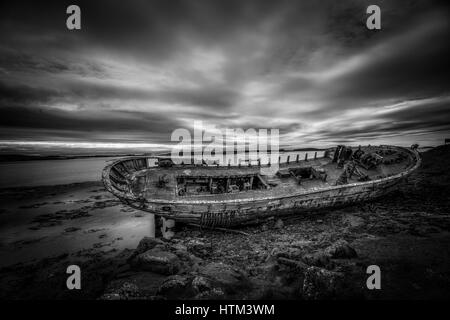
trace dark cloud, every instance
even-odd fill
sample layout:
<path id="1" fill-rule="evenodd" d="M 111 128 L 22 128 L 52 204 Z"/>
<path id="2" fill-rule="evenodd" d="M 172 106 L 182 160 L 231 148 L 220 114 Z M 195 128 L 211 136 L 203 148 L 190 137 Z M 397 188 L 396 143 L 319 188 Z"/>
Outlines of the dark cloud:
<path id="1" fill-rule="evenodd" d="M 25 130 L 27 134 L 33 133 L 38 134 L 41 132 L 52 132 L 53 137 L 59 138 L 63 136 L 80 139 L 83 141 L 89 141 L 94 137 L 109 135 L 113 137 L 113 140 L 126 141 L 131 137 L 142 142 L 146 142 L 158 140 L 163 137 L 165 142 L 173 129 L 182 126 L 179 122 L 168 115 L 137 112 L 111 111 L 106 115 L 102 113 L 88 111 L 84 112 L 71 112 L 60 110 L 54 110 L 41 108 L 15 107 L 10 108 L 6 107 L 2 108 L 2 116 L 0 119 L 0 126 L 8 131 L 9 128 Z M 1 135 L 6 138 L 5 132 Z M 35 137 L 38 141 L 41 137 Z"/>
<path id="2" fill-rule="evenodd" d="M 15 86 L 0 82 L 0 105 L 33 104 L 37 106 L 54 102 L 66 102 L 83 101 L 82 99 L 94 100 L 103 99 L 114 99 L 154 101 L 190 105 L 203 106 L 213 108 L 226 108 L 232 105 L 236 100 L 239 93 L 226 88 L 210 87 L 206 86 L 203 88 L 171 90 L 148 90 L 95 83 L 74 82 L 67 86 L 53 89 L 42 87 L 33 87 L 25 85 L 19 85 Z"/>
<path id="3" fill-rule="evenodd" d="M 288 78 L 281 84 L 280 95 L 296 95 L 305 91 L 312 90 L 317 98 L 327 100 L 322 108 L 317 108 L 310 113 L 320 115 L 331 110 L 335 112 L 340 112 L 344 109 L 368 106 L 391 99 L 398 100 L 414 99 L 437 96 L 447 94 L 450 90 L 450 85 L 447 80 L 450 74 L 450 69 L 444 58 L 450 55 L 450 47 L 447 43 L 447 38 L 449 34 L 449 25 L 445 15 L 441 13 L 434 13 L 418 21 L 418 25 L 414 26 L 403 34 L 387 37 L 386 41 L 375 46 L 357 53 L 349 58 L 351 63 L 340 70 L 341 74 L 336 77 L 331 74 L 329 78 L 317 80 L 313 77 L 309 78 L 301 77 Z"/>
<path id="4" fill-rule="evenodd" d="M 44 3 L 19 0 L 2 5 L 0 12 L 0 84 L 1 140 L 141 141 L 149 139 L 168 142 L 172 129 L 191 126 L 195 119 L 221 127 L 278 128 L 289 142 L 308 143 L 387 139 L 413 132 L 440 137 L 450 130 L 448 123 L 449 68 L 447 61 L 450 51 L 447 39 L 449 34 L 449 8 L 444 2 L 419 0 L 399 1 L 380 0 L 376 3 L 382 8 L 382 31 L 370 31 L 365 27 L 366 9 L 372 0 L 320 1 L 203 0 L 113 1 L 48 1 Z M 78 4 L 82 10 L 82 31 L 70 31 L 65 28 L 66 9 L 69 4 Z M 401 103 L 401 108 L 389 107 Z"/>
<path id="5" fill-rule="evenodd" d="M 369 101 L 379 99 L 405 97 L 422 97 L 440 95 L 449 92 L 450 85 L 447 80 L 450 73 L 449 65 L 442 58 L 450 55 L 450 47 L 447 42 L 449 28 L 448 21 L 445 21 L 443 16 L 437 15 L 438 21 L 424 21 L 424 26 L 415 32 L 417 27 L 413 27 L 411 31 L 401 37 L 392 38 L 386 46 L 382 45 L 373 51 L 374 58 L 359 69 L 344 75 L 333 89 L 336 96 L 342 96 Z"/>
<path id="6" fill-rule="evenodd" d="M 19 87 L 15 86 L 5 83 L 0 82 L 0 106 L 30 104 L 38 104 L 49 101 L 54 97 L 58 95 L 58 91 L 47 88 L 42 88 L 38 89 L 28 86 L 23 85 Z"/>

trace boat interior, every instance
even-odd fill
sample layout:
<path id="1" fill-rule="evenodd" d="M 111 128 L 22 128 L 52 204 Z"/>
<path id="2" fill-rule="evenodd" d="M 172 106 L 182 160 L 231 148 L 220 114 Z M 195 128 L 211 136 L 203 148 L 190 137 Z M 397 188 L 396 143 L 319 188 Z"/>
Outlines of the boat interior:
<path id="1" fill-rule="evenodd" d="M 140 159 L 116 164 L 111 170 L 110 175 L 111 181 L 115 184 L 120 183 L 122 190 L 128 188 L 127 192 L 131 192 L 135 197 L 150 200 L 154 199 L 177 200 L 223 200 L 247 198 L 261 198 L 269 196 L 287 195 L 315 189 L 364 181 L 369 181 L 391 176 L 406 170 L 414 164 L 414 157 L 407 149 L 384 146 L 350 147 L 340 145 L 326 151 L 323 157 L 289 161 L 272 165 L 252 164 L 233 166 L 208 165 L 204 163 L 200 164 L 175 164 L 168 158 L 158 160 L 154 166 L 149 166 L 145 159 Z"/>

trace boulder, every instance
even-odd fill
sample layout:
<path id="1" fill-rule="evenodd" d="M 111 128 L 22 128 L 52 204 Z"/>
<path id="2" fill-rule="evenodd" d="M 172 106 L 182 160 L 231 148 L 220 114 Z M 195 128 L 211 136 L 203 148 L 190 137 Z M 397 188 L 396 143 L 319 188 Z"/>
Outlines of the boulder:
<path id="1" fill-rule="evenodd" d="M 191 281 L 189 277 L 185 276 L 178 275 L 174 275 L 167 278 L 162 284 L 159 288 L 157 294 L 169 299 L 179 299 L 188 297 L 192 296 Z"/>
<path id="2" fill-rule="evenodd" d="M 180 266 L 180 262 L 178 257 L 173 253 L 166 251 L 156 247 L 138 255 L 133 261 L 133 265 L 140 270 L 149 271 L 158 273 L 168 275 L 174 274 L 178 272 Z"/>
<path id="3" fill-rule="evenodd" d="M 138 255 L 147 251 L 154 248 L 155 246 L 160 245 L 165 245 L 165 243 L 161 240 L 156 238 L 148 237 L 144 237 L 139 243 L 137 247 L 134 252 L 134 255 Z"/>
<path id="4" fill-rule="evenodd" d="M 199 293 L 212 290 L 213 288 L 213 286 L 210 280 L 202 276 L 196 276 L 193 280 L 192 282 L 192 286 L 195 292 Z"/>
<path id="5" fill-rule="evenodd" d="M 302 294 L 305 299 L 312 300 L 331 299 L 339 297 L 339 293 L 343 283 L 343 275 L 340 273 L 331 271 L 313 266 L 308 268 L 304 274 L 304 278 L 302 290 Z"/>
<path id="6" fill-rule="evenodd" d="M 137 272 L 131 273 L 131 272 L 121 276 L 121 277 L 110 282 L 105 290 L 104 294 L 99 298 L 103 300 L 118 300 L 142 298 L 150 298 L 156 296 L 158 289 L 166 277 L 162 275 L 150 272 Z"/>
<path id="7" fill-rule="evenodd" d="M 200 268 L 199 271 L 200 275 L 208 279 L 212 284 L 216 288 L 220 287 L 229 292 L 237 292 L 242 289 L 248 286 L 249 282 L 245 274 L 241 271 L 229 265 L 222 263 L 212 262 Z"/>
<path id="8" fill-rule="evenodd" d="M 339 259 L 349 259 L 357 257 L 357 253 L 355 249 L 354 249 L 349 245 L 347 241 L 343 240 L 338 240 L 324 250 L 325 253 L 330 255 L 332 258 Z"/>
<path id="9" fill-rule="evenodd" d="M 199 264 L 200 264 L 204 261 L 202 259 L 186 251 L 178 250 L 177 250 L 173 253 L 175 253 L 182 263 L 185 269 L 191 269 L 191 271 L 195 271 Z"/>

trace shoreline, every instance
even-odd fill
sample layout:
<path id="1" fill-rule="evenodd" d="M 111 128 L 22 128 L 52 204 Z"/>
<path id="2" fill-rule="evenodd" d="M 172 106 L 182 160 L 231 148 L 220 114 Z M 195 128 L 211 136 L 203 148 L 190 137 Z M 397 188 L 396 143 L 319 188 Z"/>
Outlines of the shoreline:
<path id="1" fill-rule="evenodd" d="M 245 233 L 239 234 L 180 226 L 172 240 L 162 242 L 151 254 L 165 254 L 181 264 L 176 274 L 160 274 L 151 265 L 133 261 L 139 242 L 149 234 L 149 220 L 146 214 L 126 206 L 105 191 L 100 181 L 85 182 L 54 186 L 9 188 L 1 190 L 0 211 L 1 244 L 0 249 L 3 265 L 0 269 L 1 299 L 216 299 L 223 298 L 256 299 L 432 299 L 450 294 L 450 215 L 449 185 L 450 146 L 441 146 L 423 154 L 423 164 L 399 190 L 381 199 L 337 209 L 328 209 L 276 220 L 268 219 L 263 224 L 238 228 Z M 66 268 L 70 263 L 82 266 L 86 286 L 82 292 L 72 292 L 65 289 Z M 372 264 L 379 265 L 383 273 L 382 290 L 378 292 L 363 290 L 366 278 L 365 267 Z M 210 281 L 225 273 L 232 283 L 210 283 L 207 291 L 195 291 L 200 280 Z M 343 248 L 344 255 L 329 254 L 330 250 L 337 247 Z M 249 290 L 240 290 L 239 283 L 245 280 Z M 324 285 L 330 281 L 343 285 L 334 287 Z"/>
<path id="2" fill-rule="evenodd" d="M 0 163 L 16 162 L 25 161 L 34 161 L 57 160 L 72 160 L 77 159 L 100 158 L 111 158 L 118 157 L 141 156 L 146 156 L 149 154 L 117 154 L 109 155 L 111 154 L 89 155 L 51 155 L 47 156 L 35 155 L 26 155 L 18 154 L 4 155 L 0 155 Z"/>
<path id="3" fill-rule="evenodd" d="M 161 156 L 169 156 L 171 152 L 165 151 L 157 151 L 159 152 L 135 153 L 94 154 L 84 155 L 74 155 L 70 154 L 64 155 L 44 155 L 12 153 L 0 153 L 0 163 L 27 161 L 59 160 L 72 160 L 77 159 L 100 158 L 130 157 L 137 156 L 149 156 L 149 157 L 158 155 Z M 323 151 L 329 148 L 295 148 L 291 149 L 287 148 L 280 148 L 279 152 L 285 153 L 294 152 L 317 151 Z M 419 147 L 419 149 L 428 149 L 424 153 L 439 146 L 426 146 L 424 147 Z M 266 152 L 270 153 L 270 149 Z"/>

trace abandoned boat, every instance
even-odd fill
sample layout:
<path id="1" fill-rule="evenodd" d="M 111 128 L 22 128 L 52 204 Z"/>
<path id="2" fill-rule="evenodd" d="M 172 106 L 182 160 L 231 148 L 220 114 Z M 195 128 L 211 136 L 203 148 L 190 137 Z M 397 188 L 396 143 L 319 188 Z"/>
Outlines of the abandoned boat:
<path id="1" fill-rule="evenodd" d="M 298 155 L 293 161 L 288 157 L 285 162 L 277 162 L 276 171 L 262 170 L 273 165 L 249 162 L 245 165 L 230 166 L 208 165 L 204 162 L 200 164 L 174 163 L 170 158 L 156 157 L 130 157 L 117 160 L 105 167 L 102 174 L 102 179 L 106 189 L 129 206 L 183 223 L 193 223 L 209 227 L 234 226 L 261 221 L 271 216 L 291 214 L 298 215 L 305 211 L 320 208 L 345 205 L 382 196 L 398 187 L 399 183 L 420 166 L 421 158 L 415 147 L 409 148 L 383 145 L 352 148 L 340 145 L 324 152 L 323 156 L 299 159 Z"/>

